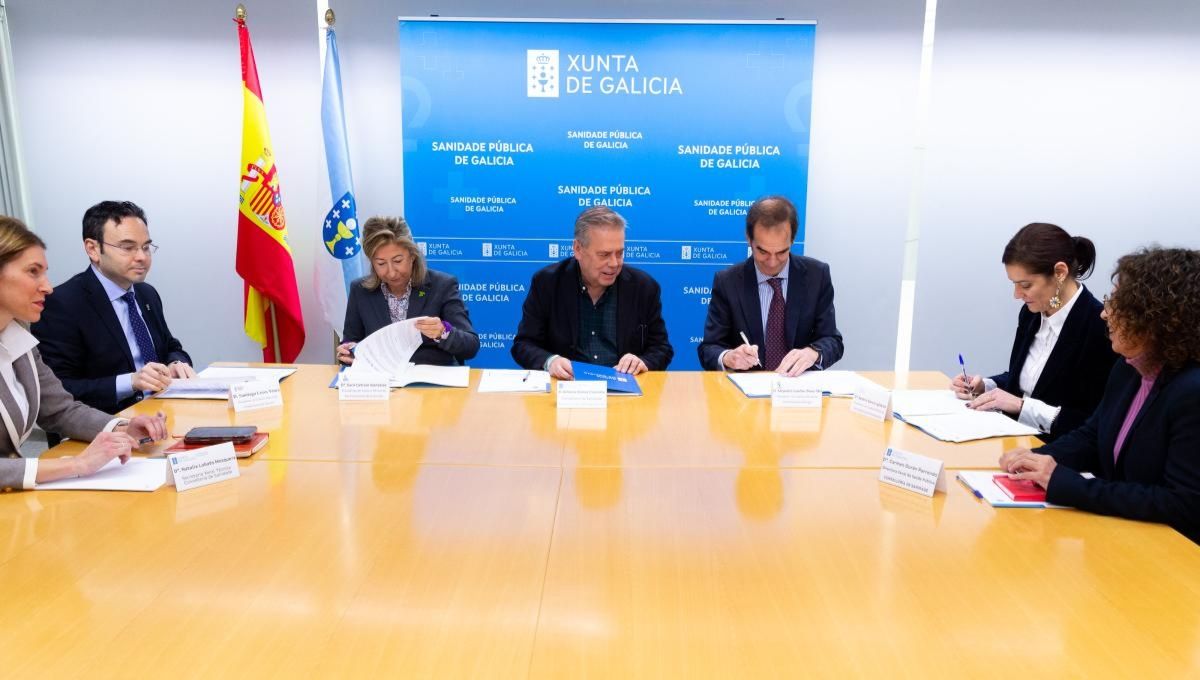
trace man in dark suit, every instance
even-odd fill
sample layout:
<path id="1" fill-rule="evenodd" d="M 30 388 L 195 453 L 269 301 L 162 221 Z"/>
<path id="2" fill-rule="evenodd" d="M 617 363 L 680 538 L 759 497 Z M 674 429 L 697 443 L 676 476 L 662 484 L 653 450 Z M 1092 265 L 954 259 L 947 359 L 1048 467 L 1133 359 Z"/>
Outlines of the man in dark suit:
<path id="1" fill-rule="evenodd" d="M 754 202 L 746 216 L 746 237 L 753 255 L 744 262 L 729 267 L 715 274 L 703 340 L 698 349 L 701 365 L 708 370 L 747 370 L 757 367 L 793 376 L 812 368 L 827 369 L 842 357 L 844 348 L 841 335 L 835 325 L 834 294 L 828 265 L 816 259 L 790 254 L 799 227 L 795 206 L 784 196 L 769 196 Z"/>
<path id="2" fill-rule="evenodd" d="M 168 328 L 157 290 L 145 282 L 156 246 L 150 239 L 144 211 L 132 202 L 103 201 L 88 209 L 83 218 L 83 243 L 92 266 L 60 285 L 46 300 L 41 320 L 31 327 L 44 360 L 76 399 L 102 411 L 114 414 L 148 395 L 166 388 L 173 378 L 195 377 L 190 358 Z"/>
<path id="3" fill-rule="evenodd" d="M 575 222 L 574 257 L 548 266 L 535 273 L 523 307 L 523 314 L 510 353 L 523 368 L 547 370 L 558 379 L 573 379 L 572 361 L 612 366 L 618 370 L 635 375 L 648 370 L 665 370 L 673 356 L 661 310 L 660 286 L 644 271 L 623 266 L 625 221 L 619 214 L 604 206 L 596 206 L 581 213 Z"/>

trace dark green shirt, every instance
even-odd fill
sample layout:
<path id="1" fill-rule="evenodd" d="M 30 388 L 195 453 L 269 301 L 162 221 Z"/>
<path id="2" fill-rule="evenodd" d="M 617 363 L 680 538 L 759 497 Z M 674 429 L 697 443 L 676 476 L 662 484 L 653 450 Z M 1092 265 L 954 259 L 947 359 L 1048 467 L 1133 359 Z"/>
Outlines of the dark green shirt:
<path id="1" fill-rule="evenodd" d="M 579 317 L 579 338 L 578 349 L 582 353 L 584 362 L 605 366 L 615 366 L 620 358 L 617 348 L 617 313 L 616 284 L 607 288 L 594 305 L 585 285 L 580 280 L 578 301 Z"/>

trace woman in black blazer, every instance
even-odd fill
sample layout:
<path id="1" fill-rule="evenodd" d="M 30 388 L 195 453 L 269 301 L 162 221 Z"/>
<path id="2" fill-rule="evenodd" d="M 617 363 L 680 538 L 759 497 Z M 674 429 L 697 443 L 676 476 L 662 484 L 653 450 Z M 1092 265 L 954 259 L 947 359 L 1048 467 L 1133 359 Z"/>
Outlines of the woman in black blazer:
<path id="1" fill-rule="evenodd" d="M 1079 282 L 1090 274 L 1095 264 L 1095 247 L 1088 238 L 1071 236 L 1058 226 L 1035 222 L 1022 228 L 1008 243 L 1001 259 L 1014 286 L 1014 297 L 1026 303 L 1019 312 L 1017 329 L 1007 371 L 989 378 L 956 376 L 950 386 L 961 399 L 971 399 L 970 408 L 1003 412 L 1041 431 L 1043 440 L 1050 441 L 1082 424 L 1092 414 L 1103 393 L 1105 382 L 1116 357 L 1109 344 L 1100 302 Z"/>
<path id="2" fill-rule="evenodd" d="M 424 257 L 413 240 L 407 223 L 401 218 L 374 216 L 364 223 L 362 233 L 364 253 L 372 266 L 371 274 L 352 283 L 348 299 L 342 342 L 337 348 L 337 360 L 345 364 L 353 363 L 352 348 L 366 336 L 392 323 L 415 318 L 415 326 L 422 335 L 422 344 L 410 359 L 415 364 L 462 365 L 477 354 L 480 344 L 459 291 L 457 280 L 453 276 L 427 269 Z"/>
<path id="3" fill-rule="evenodd" d="M 1110 330 L 1112 348 L 1125 359 L 1114 364 L 1102 401 L 1093 415 L 1079 428 L 1036 450 L 1019 449 L 1003 454 L 1000 466 L 1015 478 L 1032 480 L 1047 489 L 1047 501 L 1101 514 L 1168 524 L 1200 544 L 1200 304 L 1200 250 L 1154 248 L 1121 257 L 1114 275 L 1114 291 L 1106 302 L 1104 315 Z M 1095 479 L 1085 479 L 1080 472 L 1093 472 Z"/>

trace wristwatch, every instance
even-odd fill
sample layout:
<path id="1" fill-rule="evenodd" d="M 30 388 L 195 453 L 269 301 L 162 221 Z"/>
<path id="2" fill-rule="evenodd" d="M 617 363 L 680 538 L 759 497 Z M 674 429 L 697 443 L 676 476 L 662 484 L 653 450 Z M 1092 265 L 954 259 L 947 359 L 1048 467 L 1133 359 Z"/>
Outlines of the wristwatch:
<path id="1" fill-rule="evenodd" d="M 440 342 L 448 337 L 450 333 L 453 329 L 453 327 L 448 321 L 442 320 L 443 332 L 439 337 L 435 339 L 435 342 Z"/>

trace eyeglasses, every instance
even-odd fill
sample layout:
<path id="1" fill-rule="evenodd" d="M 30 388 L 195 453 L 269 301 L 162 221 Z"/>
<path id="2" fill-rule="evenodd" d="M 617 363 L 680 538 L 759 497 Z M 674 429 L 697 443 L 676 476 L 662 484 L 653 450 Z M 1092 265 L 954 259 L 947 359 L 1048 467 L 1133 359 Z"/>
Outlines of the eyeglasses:
<path id="1" fill-rule="evenodd" d="M 135 244 L 128 243 L 116 244 L 100 241 L 100 243 L 119 249 L 127 255 L 132 256 L 139 250 L 146 255 L 150 256 L 154 255 L 159 248 L 158 244 L 149 243 L 139 246 Z"/>

